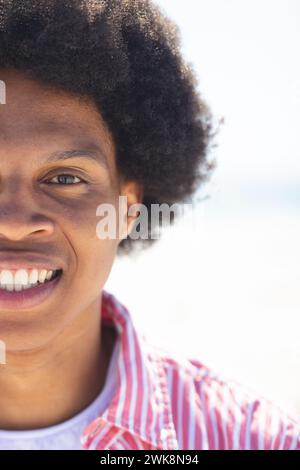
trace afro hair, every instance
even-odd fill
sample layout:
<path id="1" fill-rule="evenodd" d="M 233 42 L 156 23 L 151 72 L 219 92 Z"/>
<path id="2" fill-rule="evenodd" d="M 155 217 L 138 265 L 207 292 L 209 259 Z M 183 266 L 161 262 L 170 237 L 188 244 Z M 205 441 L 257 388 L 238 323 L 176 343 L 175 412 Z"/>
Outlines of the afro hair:
<path id="1" fill-rule="evenodd" d="M 191 64 L 185 62 L 180 52 L 180 37 L 178 28 L 152 1 L 146 0 L 0 0 L 0 68 L 12 68 L 24 72 L 31 78 L 57 88 L 91 98 L 95 103 L 114 139 L 117 169 L 125 180 L 135 180 L 143 186 L 143 202 L 149 210 L 152 204 L 171 204 L 187 201 L 204 181 L 208 180 L 216 162 L 208 162 L 207 154 L 212 135 L 212 117 L 210 109 L 197 90 L 197 81 Z M 149 237 L 145 240 L 134 240 L 128 237 L 119 243 L 119 252 L 129 252 L 136 243 L 148 246 L 155 241 L 153 224 L 149 224 Z"/>

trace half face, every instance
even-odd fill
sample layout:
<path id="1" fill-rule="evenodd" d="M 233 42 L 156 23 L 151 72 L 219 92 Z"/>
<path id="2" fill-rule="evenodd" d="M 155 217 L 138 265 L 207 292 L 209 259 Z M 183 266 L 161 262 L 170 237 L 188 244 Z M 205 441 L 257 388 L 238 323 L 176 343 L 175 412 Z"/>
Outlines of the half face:
<path id="1" fill-rule="evenodd" d="M 96 214 L 97 206 L 107 202 L 115 207 L 118 221 L 119 195 L 127 196 L 127 204 L 140 202 L 140 189 L 132 182 L 123 183 L 117 172 L 113 140 L 97 109 L 89 100 L 47 87 L 40 83 L 30 80 L 20 73 L 12 70 L 0 70 L 0 79 L 6 83 L 6 104 L 0 105 L 0 338 L 11 351 L 37 348 L 48 342 L 81 315 L 88 315 L 98 308 L 101 292 L 110 272 L 120 242 L 127 232 L 121 237 L 102 239 L 97 235 L 96 228 L 99 219 Z"/>

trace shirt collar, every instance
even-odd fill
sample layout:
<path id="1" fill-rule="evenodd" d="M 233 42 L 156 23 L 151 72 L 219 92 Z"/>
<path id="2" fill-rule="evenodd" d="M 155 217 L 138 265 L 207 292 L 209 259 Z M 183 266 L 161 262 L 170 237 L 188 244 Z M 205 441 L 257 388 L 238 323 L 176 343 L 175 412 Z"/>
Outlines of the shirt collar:
<path id="1" fill-rule="evenodd" d="M 109 449 L 114 441 L 125 432 L 129 433 L 141 449 L 146 444 L 147 448 L 171 450 L 178 449 L 178 444 L 171 409 L 171 405 L 167 385 L 167 378 L 162 357 L 156 348 L 148 344 L 144 336 L 137 332 L 130 315 L 128 309 L 111 294 L 104 290 L 102 292 L 101 321 L 115 326 L 119 336 L 120 342 L 117 370 L 117 388 L 109 405 L 105 412 L 86 426 L 81 437 L 81 443 L 85 449 L 97 448 L 102 449 Z"/>

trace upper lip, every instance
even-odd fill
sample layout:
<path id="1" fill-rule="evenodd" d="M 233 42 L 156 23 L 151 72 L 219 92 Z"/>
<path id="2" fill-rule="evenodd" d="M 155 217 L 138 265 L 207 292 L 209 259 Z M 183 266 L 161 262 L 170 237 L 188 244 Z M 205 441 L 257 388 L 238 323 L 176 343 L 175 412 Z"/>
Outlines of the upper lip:
<path id="1" fill-rule="evenodd" d="M 45 269 L 53 271 L 63 269 L 60 265 L 55 263 L 52 258 L 51 260 L 44 256 L 31 253 L 19 252 L 0 251 L 0 270 L 6 269 L 10 270 L 21 269 Z"/>

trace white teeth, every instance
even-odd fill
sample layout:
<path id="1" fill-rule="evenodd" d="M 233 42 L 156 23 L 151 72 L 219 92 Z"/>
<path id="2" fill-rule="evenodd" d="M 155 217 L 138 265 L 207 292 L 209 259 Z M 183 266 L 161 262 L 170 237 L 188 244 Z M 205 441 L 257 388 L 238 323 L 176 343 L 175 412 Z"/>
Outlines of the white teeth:
<path id="1" fill-rule="evenodd" d="M 0 270 L 0 288 L 5 290 L 12 291 L 21 291 L 21 290 L 36 286 L 38 283 L 42 283 L 51 279 L 56 272 L 57 271 L 43 269 L 41 270 L 36 269 L 28 270 L 24 269 L 20 269 L 14 272 L 7 269 L 2 269 L 4 270 Z"/>
<path id="2" fill-rule="evenodd" d="M 12 272 L 8 270 L 3 270 L 1 273 L 0 279 L 1 281 L 1 285 L 4 284 L 13 284 L 14 282 L 14 276 Z"/>
<path id="3" fill-rule="evenodd" d="M 30 284 L 34 284 L 37 283 L 38 279 L 38 271 L 37 269 L 33 269 L 30 274 L 29 278 L 29 282 Z"/>
<path id="4" fill-rule="evenodd" d="M 40 271 L 38 277 L 39 282 L 44 282 L 46 278 L 47 272 L 48 271 L 44 269 Z"/>
<path id="5" fill-rule="evenodd" d="M 28 272 L 24 269 L 20 269 L 16 271 L 14 278 L 15 288 L 19 285 L 23 286 L 28 284 Z"/>

